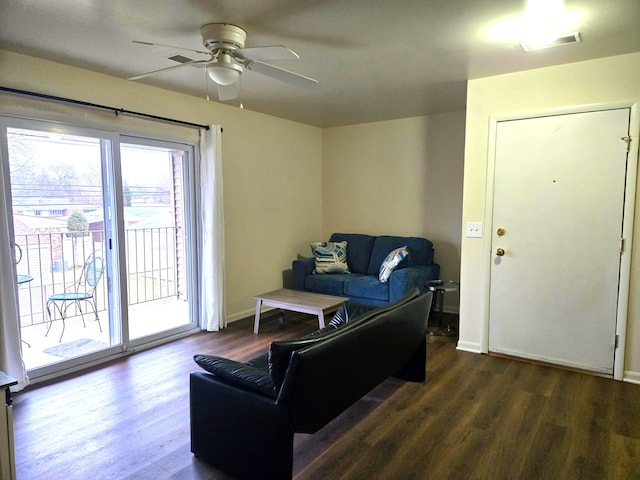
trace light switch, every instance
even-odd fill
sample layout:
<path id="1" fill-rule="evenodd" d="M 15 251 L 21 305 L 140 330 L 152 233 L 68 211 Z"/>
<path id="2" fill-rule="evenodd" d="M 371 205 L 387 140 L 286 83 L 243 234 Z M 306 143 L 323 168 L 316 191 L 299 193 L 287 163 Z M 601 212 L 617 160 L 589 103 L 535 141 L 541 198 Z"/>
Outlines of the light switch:
<path id="1" fill-rule="evenodd" d="M 481 238 L 482 236 L 482 222 L 467 222 L 466 225 L 466 237 L 471 238 Z"/>

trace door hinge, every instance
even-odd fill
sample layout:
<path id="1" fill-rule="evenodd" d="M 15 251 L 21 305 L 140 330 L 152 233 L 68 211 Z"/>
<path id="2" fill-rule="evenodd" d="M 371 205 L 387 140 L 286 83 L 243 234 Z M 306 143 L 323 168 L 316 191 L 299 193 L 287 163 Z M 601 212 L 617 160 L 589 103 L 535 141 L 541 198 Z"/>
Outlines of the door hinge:
<path id="1" fill-rule="evenodd" d="M 620 243 L 619 247 L 620 249 L 620 253 L 624 253 L 625 240 L 624 238 L 620 238 Z"/>
<path id="2" fill-rule="evenodd" d="M 618 348 L 619 346 L 619 336 L 620 335 L 616 334 L 614 336 L 614 348 Z"/>
<path id="3" fill-rule="evenodd" d="M 633 139 L 629 136 L 624 136 L 626 137 L 621 137 L 621 141 L 622 140 L 626 142 L 626 149 L 628 153 L 630 150 L 630 144 L 632 140 Z"/>

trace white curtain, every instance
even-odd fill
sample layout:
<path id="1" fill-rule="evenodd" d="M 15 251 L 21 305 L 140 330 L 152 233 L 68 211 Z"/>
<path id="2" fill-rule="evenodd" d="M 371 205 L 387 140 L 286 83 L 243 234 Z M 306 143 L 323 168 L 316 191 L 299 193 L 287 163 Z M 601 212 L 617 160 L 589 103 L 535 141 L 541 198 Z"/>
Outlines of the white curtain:
<path id="1" fill-rule="evenodd" d="M 9 231 L 9 209 L 7 204 L 3 168 L 0 168 L 0 370 L 19 381 L 18 385 L 11 390 L 19 390 L 25 387 L 29 383 L 25 366 L 22 357 L 18 308 L 18 303 L 16 287 L 13 240 Z"/>
<path id="2" fill-rule="evenodd" d="M 200 129 L 200 161 L 199 165 L 200 183 L 200 208 L 201 232 L 199 245 L 201 262 L 200 277 L 200 303 L 201 307 L 200 326 L 203 330 L 212 331 L 217 331 L 226 327 L 226 320 L 224 296 L 225 247 L 224 242 L 223 192 L 222 171 L 221 146 L 222 128 L 218 125 L 211 125 L 209 129 Z"/>

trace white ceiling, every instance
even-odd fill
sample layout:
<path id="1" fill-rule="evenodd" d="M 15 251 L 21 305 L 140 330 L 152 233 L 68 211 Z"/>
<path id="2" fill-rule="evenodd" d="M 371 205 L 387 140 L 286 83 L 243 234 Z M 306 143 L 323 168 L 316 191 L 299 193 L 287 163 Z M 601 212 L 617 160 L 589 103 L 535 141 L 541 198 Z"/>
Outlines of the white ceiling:
<path id="1" fill-rule="evenodd" d="M 205 23 L 221 22 L 237 24 L 248 31 L 246 47 L 283 44 L 300 54 L 301 61 L 268 62 L 317 79 L 320 83 L 312 90 L 299 89 L 253 72 L 243 73 L 241 91 L 244 108 L 322 127 L 355 124 L 465 109 L 466 80 L 504 73 L 640 51 L 640 0 L 565 0 L 565 10 L 571 15 L 565 29 L 581 32 L 583 43 L 528 53 L 523 52 L 516 37 L 495 39 L 496 26 L 515 21 L 525 13 L 524 0 L 180 0 L 0 0 L 0 47 L 123 78 L 176 64 L 165 58 L 180 51 L 167 48 L 147 47 L 132 43 L 132 39 L 202 50 L 199 28 Z M 204 71 L 190 66 L 138 80 L 144 83 L 205 98 L 207 90 Z"/>

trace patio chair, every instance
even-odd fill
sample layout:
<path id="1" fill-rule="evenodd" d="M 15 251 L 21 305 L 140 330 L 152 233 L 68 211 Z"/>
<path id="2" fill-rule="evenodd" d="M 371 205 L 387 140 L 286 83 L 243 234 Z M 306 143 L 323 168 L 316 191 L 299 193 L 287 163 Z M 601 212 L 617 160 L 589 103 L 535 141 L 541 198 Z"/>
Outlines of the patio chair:
<path id="1" fill-rule="evenodd" d="M 101 333 L 102 331 L 100 321 L 97 312 L 97 307 L 94 292 L 104 272 L 104 261 L 99 252 L 94 252 L 86 260 L 79 278 L 76 283 L 66 289 L 64 293 L 55 294 L 50 296 L 47 301 L 47 311 L 49 318 L 49 324 L 45 336 L 47 336 L 51 328 L 54 319 L 51 313 L 51 305 L 56 309 L 61 318 L 63 326 L 59 341 L 61 342 L 65 327 L 65 318 L 68 308 L 73 305 L 77 306 L 81 314 L 84 326 L 86 327 L 82 302 L 86 302 L 92 309 Z"/>

